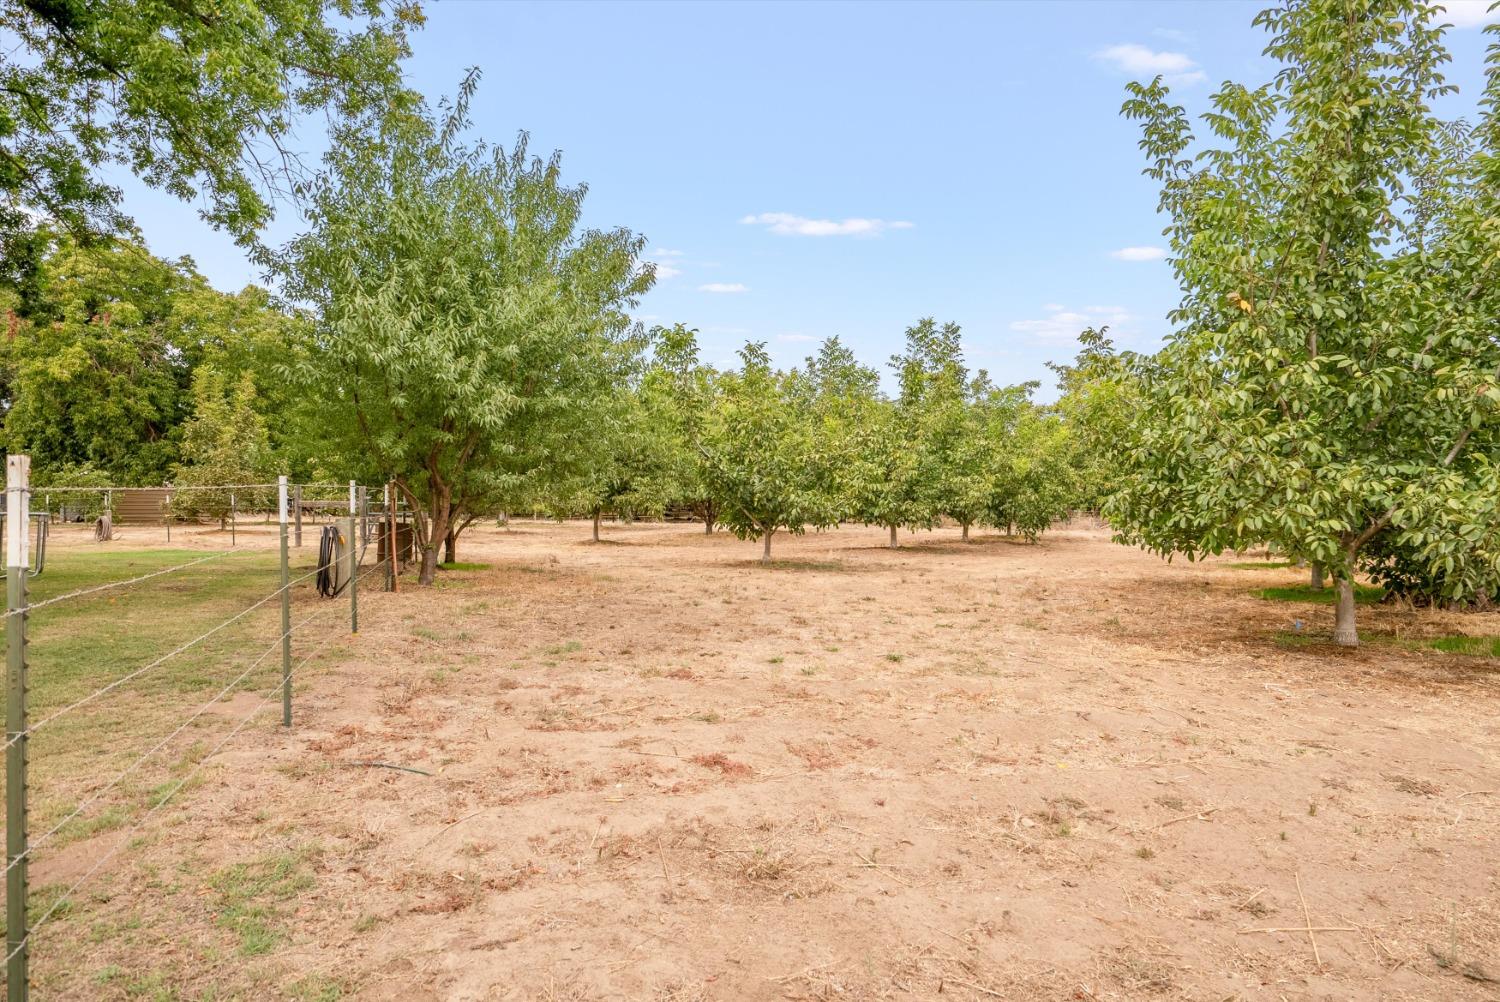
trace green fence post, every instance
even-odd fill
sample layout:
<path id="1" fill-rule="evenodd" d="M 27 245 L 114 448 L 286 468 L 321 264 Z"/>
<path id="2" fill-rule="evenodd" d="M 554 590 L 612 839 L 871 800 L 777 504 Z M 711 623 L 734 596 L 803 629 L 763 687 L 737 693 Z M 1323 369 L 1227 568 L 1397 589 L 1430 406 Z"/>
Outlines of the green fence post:
<path id="1" fill-rule="evenodd" d="M 302 487 L 299 483 L 293 490 L 293 502 L 295 510 L 294 519 L 294 530 L 295 546 L 300 549 L 302 545 Z"/>
<path id="2" fill-rule="evenodd" d="M 28 674 L 26 658 L 27 578 L 29 571 L 29 455 L 7 456 L 6 481 L 7 572 L 7 752 L 7 998 L 12 1002 L 26 1002 L 29 992 L 27 927 L 28 865 L 28 761 L 27 714 Z"/>
<path id="3" fill-rule="evenodd" d="M 349 572 L 348 588 L 350 599 L 351 633 L 358 634 L 358 613 L 357 582 L 359 562 L 359 551 L 356 537 L 357 525 L 357 519 L 351 515 L 347 520 L 348 574 Z"/>
<path id="4" fill-rule="evenodd" d="M 283 475 L 278 478 L 279 535 L 281 594 L 281 618 L 282 694 L 283 725 L 290 728 L 292 721 L 291 686 L 291 609 L 288 525 L 288 478 Z"/>

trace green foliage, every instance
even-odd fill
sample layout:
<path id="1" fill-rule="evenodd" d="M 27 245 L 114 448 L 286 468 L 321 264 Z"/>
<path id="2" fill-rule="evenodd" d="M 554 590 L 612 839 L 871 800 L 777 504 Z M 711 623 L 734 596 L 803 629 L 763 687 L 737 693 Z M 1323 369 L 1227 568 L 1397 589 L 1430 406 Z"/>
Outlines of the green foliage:
<path id="1" fill-rule="evenodd" d="M 51 513 L 63 513 L 67 518 L 93 521 L 105 513 L 108 501 L 114 501 L 105 489 L 115 483 L 107 472 L 87 463 L 63 463 L 40 471 L 33 479 L 33 508 L 41 499 Z M 88 488 L 88 490 L 67 490 L 48 496 L 47 488 Z"/>
<path id="2" fill-rule="evenodd" d="M 680 324 L 670 328 L 655 326 L 648 335 L 653 352 L 641 378 L 640 395 L 641 420 L 649 425 L 657 439 L 662 482 L 670 487 L 669 502 L 685 502 L 710 532 L 718 519 L 718 503 L 707 486 L 703 436 L 709 413 L 717 404 L 717 372 L 698 361 L 697 331 Z"/>
<path id="3" fill-rule="evenodd" d="M 1071 364 L 1048 364 L 1057 375 L 1060 394 L 1055 409 L 1070 430 L 1070 460 L 1075 472 L 1073 505 L 1096 512 L 1119 485 L 1121 443 L 1128 441 L 1141 404 L 1138 370 L 1143 360 L 1133 352 L 1117 352 L 1105 328 L 1088 328 L 1079 335 L 1080 350 Z"/>
<path id="4" fill-rule="evenodd" d="M 718 404 L 708 416 L 702 435 L 705 482 L 711 494 L 718 499 L 723 523 L 741 539 L 765 539 L 764 561 L 770 561 L 770 538 L 778 529 L 801 535 L 807 528 L 833 525 L 839 516 L 835 504 L 820 487 L 826 482 L 816 455 L 817 444 L 805 398 L 799 395 L 793 378 L 772 368 L 763 344 L 755 343 L 741 350 L 742 368 L 720 375 Z"/>
<path id="5" fill-rule="evenodd" d="M 146 183 L 184 199 L 202 198 L 207 221 L 246 240 L 270 218 L 272 201 L 296 188 L 302 173 L 292 142 L 296 114 L 313 111 L 355 115 L 407 99 L 396 62 L 407 53 L 406 33 L 423 19 L 414 2 L 370 0 L 256 0 L 210 5 L 107 0 L 80 2 L 16 0 L 0 10 L 0 29 L 9 41 L 0 65 L 0 255 L 16 278 L 37 255 L 31 212 L 50 218 L 75 235 L 119 232 L 130 225 L 119 209 L 119 192 L 100 176 L 105 165 L 125 165 Z"/>
<path id="6" fill-rule="evenodd" d="M 522 498 L 551 495 L 591 458 L 584 445 L 637 347 L 627 311 L 652 282 L 651 272 L 636 265 L 643 241 L 627 230 L 581 230 L 580 216 L 585 189 L 562 184 L 560 158 L 531 158 L 523 134 L 511 151 L 459 142 L 477 75 L 471 72 L 445 116 L 394 114 L 371 130 L 342 129 L 327 157 L 325 174 L 310 187 L 309 232 L 288 245 L 280 261 L 291 293 L 317 311 L 317 325 L 295 377 L 313 405 L 329 415 L 327 435 L 344 454 L 364 459 L 353 475 L 392 476 L 418 514 L 417 537 L 424 554 L 422 581 L 431 583 L 443 537 L 473 515 L 494 513 Z"/>
<path id="7" fill-rule="evenodd" d="M 1164 84 L 1132 85 L 1124 114 L 1141 121 L 1149 175 L 1160 182 L 1176 272 L 1184 294 L 1167 347 L 1143 369 L 1141 421 L 1121 487 L 1107 507 L 1121 539 L 1164 553 L 1204 554 L 1265 543 L 1328 568 L 1346 595 L 1374 537 L 1387 531 L 1452 601 L 1493 593 L 1500 560 L 1500 490 L 1495 415 L 1500 399 L 1500 342 L 1493 337 L 1494 316 L 1500 315 L 1500 200 L 1499 51 L 1493 46 L 1483 122 L 1473 130 L 1437 121 L 1427 102 L 1448 90 L 1438 69 L 1447 58 L 1435 20 L 1417 0 L 1292 0 L 1256 18 L 1273 36 L 1267 52 L 1284 66 L 1273 82 L 1254 89 L 1230 83 L 1219 90 L 1204 121 L 1219 145 L 1196 152 L 1185 112 L 1169 103 Z M 1336 636 L 1341 644 L 1357 643 L 1351 605 L 1341 609 Z"/>
<path id="8" fill-rule="evenodd" d="M 65 235 L 51 235 L 39 266 L 26 286 L 0 286 L 0 307 L 10 311 L 11 335 L 0 349 L 9 408 L 4 417 L 6 446 L 12 451 L 31 453 L 39 478 L 58 468 L 86 466 L 104 472 L 112 484 L 162 484 L 178 460 L 180 426 L 190 413 L 192 374 L 197 366 L 210 363 L 224 373 L 253 372 L 275 387 L 271 369 L 284 361 L 297 320 L 277 311 L 265 291 L 252 287 L 233 295 L 214 291 L 188 260 L 166 261 L 153 257 L 138 242 L 110 241 L 85 246 Z M 285 412 L 288 398 L 280 392 L 255 401 L 259 414 Z M 290 429 L 278 444 L 290 445 Z"/>
<path id="9" fill-rule="evenodd" d="M 899 386 L 895 399 L 869 409 L 856 430 L 860 447 L 852 480 L 850 516 L 860 521 L 892 528 L 932 528 L 943 513 L 947 499 L 946 466 L 953 462 L 954 437 L 963 431 L 962 396 L 965 371 L 962 361 L 958 325 L 949 323 L 939 327 L 932 318 L 925 318 L 906 330 L 904 353 L 889 360 Z"/>
<path id="10" fill-rule="evenodd" d="M 235 506 L 240 511 L 267 510 L 275 504 L 275 489 L 224 488 L 217 485 L 246 485 L 268 483 L 274 465 L 265 426 L 254 406 L 256 387 L 249 371 L 232 380 L 227 374 L 207 363 L 195 370 L 193 378 L 193 415 L 182 427 L 181 463 L 177 467 L 173 485 L 181 489 L 173 493 L 171 507 L 173 516 L 192 518 L 202 516 L 224 520 Z"/>

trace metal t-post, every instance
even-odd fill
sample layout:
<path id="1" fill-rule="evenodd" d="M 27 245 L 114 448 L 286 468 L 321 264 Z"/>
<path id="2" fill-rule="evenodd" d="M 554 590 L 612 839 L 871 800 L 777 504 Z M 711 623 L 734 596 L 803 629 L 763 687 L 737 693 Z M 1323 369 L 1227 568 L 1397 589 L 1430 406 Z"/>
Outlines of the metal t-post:
<path id="1" fill-rule="evenodd" d="M 7 456 L 6 482 L 7 550 L 7 751 L 7 998 L 13 1002 L 27 1002 L 29 989 L 27 904 L 28 888 L 28 747 L 27 726 L 28 668 L 26 659 L 27 581 L 29 570 L 29 455 Z"/>
<path id="2" fill-rule="evenodd" d="M 302 487 L 299 483 L 294 489 L 292 501 L 295 509 L 294 518 L 294 538 L 296 547 L 301 549 L 302 543 Z"/>
<path id="3" fill-rule="evenodd" d="M 346 519 L 347 528 L 348 570 L 349 575 L 348 588 L 350 599 L 351 633 L 358 634 L 358 615 L 357 582 L 359 562 L 359 553 L 357 541 L 355 535 L 357 528 L 357 519 L 352 515 Z"/>
<path id="4" fill-rule="evenodd" d="M 291 607 L 289 562 L 288 479 L 285 475 L 278 477 L 279 544 L 281 591 L 281 621 L 282 693 L 283 725 L 290 728 L 292 721 L 291 690 Z"/>
<path id="5" fill-rule="evenodd" d="M 232 547 L 236 545 L 236 496 L 232 491 L 230 494 L 230 520 L 231 542 Z"/>

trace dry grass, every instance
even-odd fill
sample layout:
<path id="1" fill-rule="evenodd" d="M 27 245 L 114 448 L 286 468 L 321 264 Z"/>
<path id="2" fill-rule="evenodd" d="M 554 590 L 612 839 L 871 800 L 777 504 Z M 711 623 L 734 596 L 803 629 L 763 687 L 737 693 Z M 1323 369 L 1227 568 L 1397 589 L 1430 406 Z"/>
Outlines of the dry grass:
<path id="1" fill-rule="evenodd" d="M 1492 1000 L 1500 930 L 1492 847 L 1500 838 L 1500 678 L 1492 659 L 1431 649 L 1420 638 L 1500 635 L 1500 617 L 1380 605 L 1360 608 L 1370 645 L 1350 653 L 1327 645 L 1330 609 L 1262 600 L 1253 590 L 1301 584 L 1296 568 L 1237 569 L 1228 561 L 1173 566 L 1109 544 L 1097 530 L 1063 530 L 1030 547 L 987 535 L 961 545 L 951 531 L 893 553 L 877 533 L 851 528 L 777 543 L 788 564 L 761 570 L 741 543 L 686 527 L 611 527 L 612 547 L 579 545 L 588 528 L 513 522 L 510 530 L 471 530 L 463 556 L 489 568 L 450 573 L 437 591 L 366 595 L 360 636 L 297 694 L 297 727 L 284 734 L 268 718 L 204 764 L 201 780 L 39 939 L 33 962 L 41 998 L 533 999 L 738 1000 L 1294 998 Z M 119 838 L 131 815 L 104 819 L 33 868 L 44 897 Z M 83 783 L 88 743 L 37 764 L 38 782 Z M 1303 925 L 1298 877 L 1314 924 L 1357 929 L 1319 935 L 1320 967 L 1304 934 L 1250 931 Z M 131 719 L 143 735 L 161 721 L 146 711 Z"/>

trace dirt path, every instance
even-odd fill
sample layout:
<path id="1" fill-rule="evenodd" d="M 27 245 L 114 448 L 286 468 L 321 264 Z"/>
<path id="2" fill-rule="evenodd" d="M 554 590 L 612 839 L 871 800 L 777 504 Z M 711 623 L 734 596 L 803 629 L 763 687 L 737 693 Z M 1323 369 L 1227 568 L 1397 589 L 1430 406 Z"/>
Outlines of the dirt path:
<path id="1" fill-rule="evenodd" d="M 126 858 L 110 893 L 96 893 L 39 945 L 35 966 L 53 998 L 126 997 L 155 985 L 183 996 L 395 999 L 1500 999 L 1500 968 L 1500 677 L 1493 661 L 1382 646 L 1351 653 L 1276 643 L 1278 631 L 1329 629 L 1332 610 L 1249 598 L 1251 587 L 1300 583 L 1299 572 L 1166 564 L 1087 531 L 1051 533 L 1039 547 L 942 531 L 887 552 L 879 529 L 776 539 L 777 567 L 755 567 L 758 547 L 686 526 L 606 527 L 606 544 L 588 544 L 588 525 L 517 525 L 469 534 L 460 555 L 489 569 L 446 574 L 437 592 L 365 595 L 352 655 L 303 687 L 291 736 L 260 726 L 236 739 L 152 842 Z M 1379 610 L 1364 614 L 1373 631 L 1500 633 L 1500 618 Z"/>

